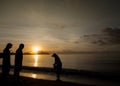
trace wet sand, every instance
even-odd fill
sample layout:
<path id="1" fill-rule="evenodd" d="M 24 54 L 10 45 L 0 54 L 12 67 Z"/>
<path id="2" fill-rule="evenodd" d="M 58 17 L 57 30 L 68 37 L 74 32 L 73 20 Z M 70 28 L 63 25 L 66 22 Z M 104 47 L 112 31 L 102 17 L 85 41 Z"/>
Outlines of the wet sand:
<path id="1" fill-rule="evenodd" d="M 56 81 L 56 76 L 55 74 L 51 72 L 39 71 L 40 72 L 36 71 L 26 70 L 22 70 L 20 76 L 21 74 L 21 80 L 20 78 L 21 82 L 19 84 L 15 82 L 12 75 L 13 75 L 13 71 L 10 72 L 11 75 L 8 81 L 9 82 L 3 81 L 2 82 L 3 78 L 2 80 L 1 75 L 0 73 L 0 86 L 6 86 L 5 84 L 10 84 L 8 85 L 7 86 L 120 86 L 120 78 L 115 76 L 116 77 L 112 77 L 107 75 L 105 76 L 106 75 L 97 74 L 93 72 L 92 73 L 90 72 L 84 72 L 86 71 L 80 72 L 82 74 L 70 74 L 70 75 L 66 73 L 61 75 L 61 81 Z"/>
<path id="2" fill-rule="evenodd" d="M 117 80 L 107 79 L 109 78 L 105 79 L 103 76 L 103 78 L 99 78 L 84 76 L 85 75 L 81 76 L 83 75 L 79 76 L 73 76 L 75 75 L 67 76 L 63 75 L 62 74 L 61 79 L 63 82 L 67 82 L 79 84 L 79 86 L 120 86 L 120 82 L 118 80 L 116 81 Z M 55 81 L 56 80 L 56 76 L 54 74 L 50 75 L 52 74 L 39 73 L 41 74 L 36 73 L 24 72 L 25 73 L 21 73 L 21 77 L 22 76 L 33 78 L 42 80 Z"/>
<path id="3" fill-rule="evenodd" d="M 1 73 L 0 76 L 0 86 L 120 86 L 120 82 L 119 81 L 115 81 L 103 79 L 88 77 L 81 76 L 78 81 L 79 81 L 79 83 L 69 79 L 66 79 L 68 78 L 69 78 L 73 79 L 71 78 L 73 77 L 69 77 L 68 76 L 65 80 L 62 76 L 61 79 L 61 81 L 56 81 L 56 77 L 52 75 L 48 75 L 50 74 L 46 75 L 42 74 L 40 76 L 32 74 L 33 76 L 30 77 L 29 75 L 31 75 L 31 73 L 23 73 L 25 74 L 21 74 L 20 78 L 20 82 L 16 82 L 13 78 L 13 74 L 12 76 L 11 74 L 8 80 L 9 81 L 4 81 L 1 76 Z M 78 80 L 76 79 L 75 79 L 73 78 L 74 80 Z"/>
<path id="4" fill-rule="evenodd" d="M 82 84 L 78 83 L 80 84 L 66 81 L 61 81 L 51 80 L 37 79 L 26 77 L 21 76 L 20 79 L 20 80 L 21 81 L 17 82 L 14 80 L 12 75 L 10 76 L 8 80 L 4 81 L 1 76 L 1 73 L 0 76 L 0 83 L 1 81 L 0 86 L 92 86 L 94 85 Z"/>

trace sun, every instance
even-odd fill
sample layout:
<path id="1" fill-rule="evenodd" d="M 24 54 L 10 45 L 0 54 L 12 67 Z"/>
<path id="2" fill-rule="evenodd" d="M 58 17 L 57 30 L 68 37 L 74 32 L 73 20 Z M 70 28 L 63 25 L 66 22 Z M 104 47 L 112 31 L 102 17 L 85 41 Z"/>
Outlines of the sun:
<path id="1" fill-rule="evenodd" d="M 34 46 L 33 48 L 33 52 L 35 53 L 39 53 L 37 52 L 41 50 L 39 46 Z"/>

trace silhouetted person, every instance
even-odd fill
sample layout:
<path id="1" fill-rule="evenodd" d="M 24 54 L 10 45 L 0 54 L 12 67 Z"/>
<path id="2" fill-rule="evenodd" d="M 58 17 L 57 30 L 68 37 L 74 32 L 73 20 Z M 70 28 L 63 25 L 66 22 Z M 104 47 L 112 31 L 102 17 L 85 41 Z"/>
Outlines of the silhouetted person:
<path id="1" fill-rule="evenodd" d="M 18 50 L 17 48 L 15 56 L 15 60 L 14 65 L 15 63 L 14 72 L 14 76 L 15 80 L 19 80 L 20 70 L 21 72 L 22 66 L 23 54 L 22 49 L 24 48 L 24 44 L 20 44 Z"/>
<path id="2" fill-rule="evenodd" d="M 10 50 L 8 49 L 12 48 L 12 44 L 10 43 L 8 43 L 3 51 L 3 55 L 2 68 L 2 75 L 4 79 L 7 79 L 9 75 L 11 63 L 10 65 Z"/>
<path id="3" fill-rule="evenodd" d="M 55 61 L 53 65 L 55 71 L 57 76 L 57 80 L 60 80 L 60 76 L 62 69 L 62 63 L 59 57 L 56 53 L 55 53 L 51 56 L 55 58 Z"/>

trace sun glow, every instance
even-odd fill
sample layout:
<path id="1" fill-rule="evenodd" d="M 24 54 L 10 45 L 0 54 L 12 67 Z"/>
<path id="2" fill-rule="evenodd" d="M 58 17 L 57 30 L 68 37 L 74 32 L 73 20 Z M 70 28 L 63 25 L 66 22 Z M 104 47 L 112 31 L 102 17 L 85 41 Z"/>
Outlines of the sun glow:
<path id="1" fill-rule="evenodd" d="M 36 46 L 33 47 L 33 52 L 36 53 L 37 53 L 41 50 L 40 47 Z"/>

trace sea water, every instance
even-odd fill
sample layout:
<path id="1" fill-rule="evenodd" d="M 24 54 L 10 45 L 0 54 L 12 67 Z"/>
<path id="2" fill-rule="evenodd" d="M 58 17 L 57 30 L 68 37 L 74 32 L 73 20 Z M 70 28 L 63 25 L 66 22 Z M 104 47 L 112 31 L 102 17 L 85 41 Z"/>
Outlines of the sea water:
<path id="1" fill-rule="evenodd" d="M 119 69 L 120 63 L 120 56 L 119 54 L 107 53 L 86 53 L 82 54 L 59 54 L 59 56 L 61 60 L 63 65 L 63 69 L 80 70 L 92 71 L 99 72 L 109 72 L 113 74 L 120 73 L 120 67 Z M 33 67 L 52 68 L 53 68 L 54 58 L 50 56 L 52 55 L 43 54 L 41 55 L 23 55 L 23 66 Z M 29 77 L 33 78 L 42 79 L 52 80 L 56 80 L 56 76 L 53 72 L 52 74 L 48 72 L 46 73 L 38 71 L 32 70 L 22 70 L 21 72 L 21 76 Z M 81 77 L 77 75 L 61 75 L 61 80 L 66 81 L 74 82 L 79 83 L 95 84 L 95 81 L 97 84 L 104 83 L 106 82 L 93 80 L 91 78 Z M 14 65 L 14 59 L 15 55 L 11 55 L 11 64 Z M 2 65 L 2 59 L 0 59 L 0 65 Z M 13 71 L 11 71 L 11 74 L 13 74 Z M 110 81 L 109 83 L 111 84 Z M 0 71 L 1 73 L 1 69 Z"/>
<path id="2" fill-rule="evenodd" d="M 86 70 L 95 71 L 100 72 L 98 71 L 109 72 L 116 72 L 120 71 L 120 67 L 119 69 L 120 63 L 120 56 L 119 54 L 103 53 L 96 53 L 88 54 L 84 53 L 86 54 L 59 54 L 59 56 L 62 62 L 63 66 L 63 68 L 68 69 Z M 24 55 L 23 58 L 23 66 L 36 67 L 44 67 L 53 68 L 54 60 L 54 58 L 50 55 L 44 54 L 40 54 L 42 55 Z M 14 65 L 14 59 L 15 55 L 11 55 L 11 64 Z M 0 59 L 0 64 L 2 64 L 2 59 Z"/>

